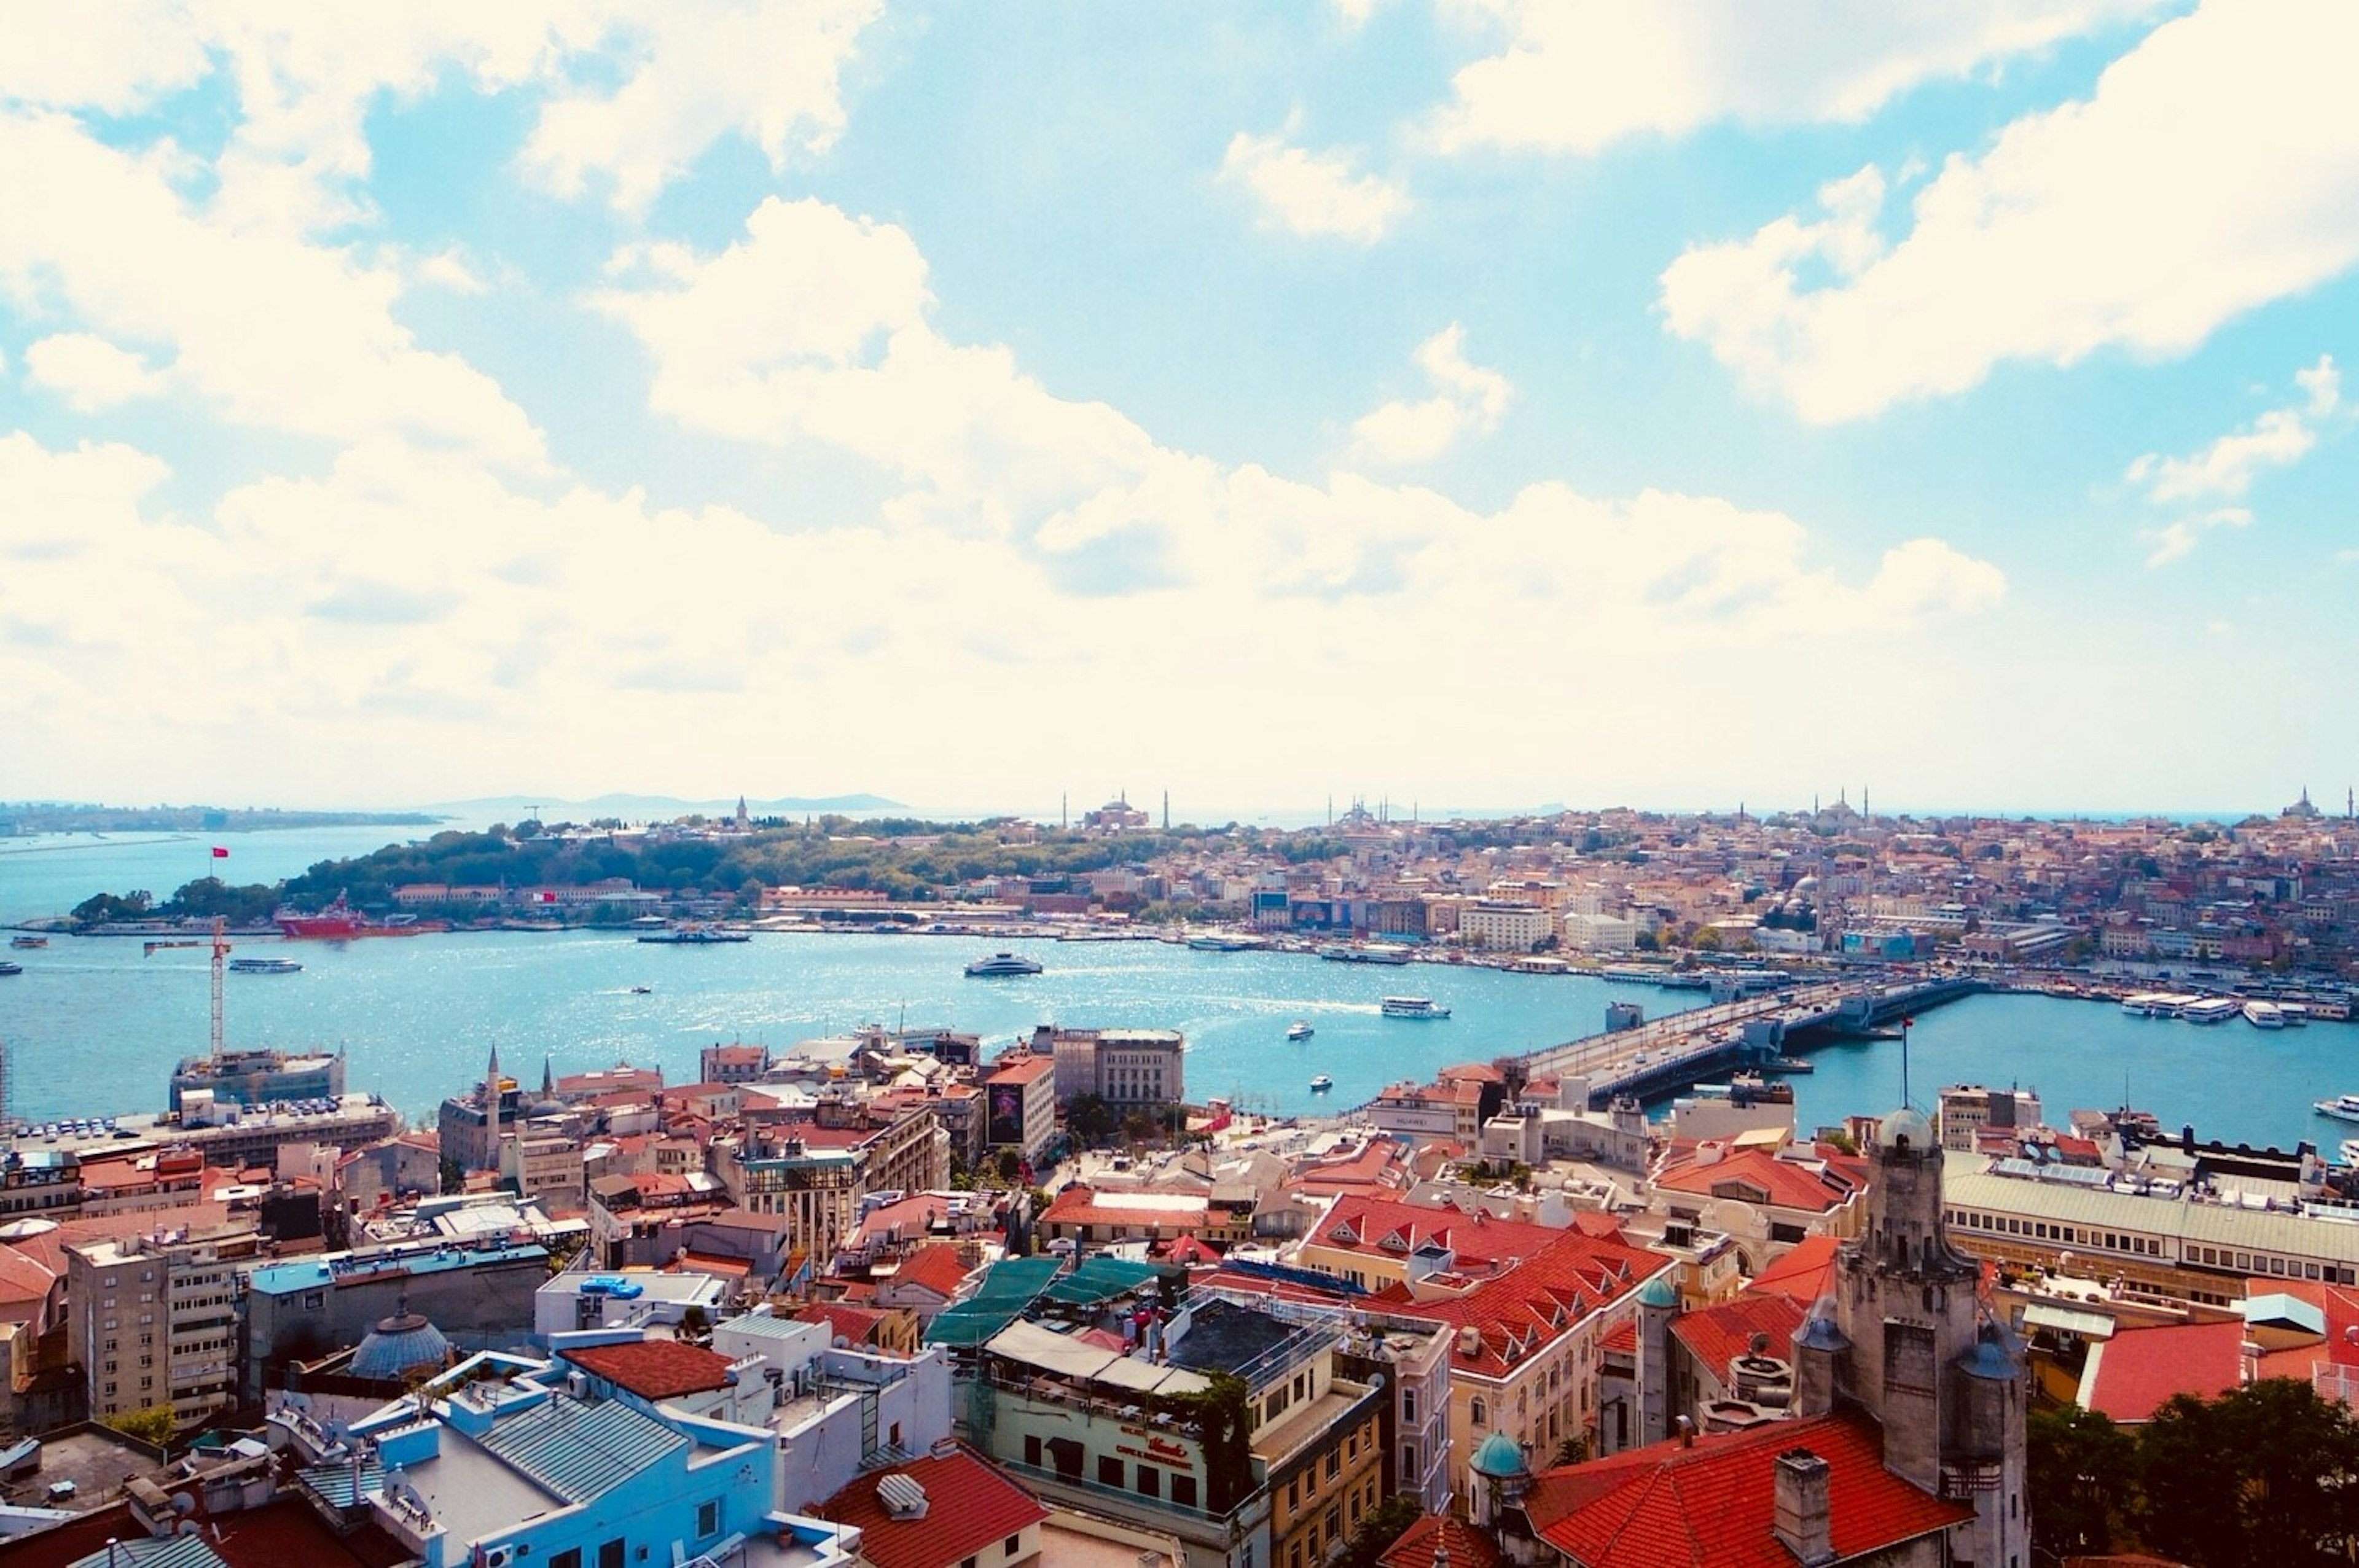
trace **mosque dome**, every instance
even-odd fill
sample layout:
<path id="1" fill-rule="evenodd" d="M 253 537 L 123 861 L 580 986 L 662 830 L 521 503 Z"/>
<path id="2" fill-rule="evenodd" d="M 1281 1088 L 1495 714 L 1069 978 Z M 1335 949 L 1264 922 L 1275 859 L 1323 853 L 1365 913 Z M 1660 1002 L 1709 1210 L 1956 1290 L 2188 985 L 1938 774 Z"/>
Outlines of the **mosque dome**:
<path id="1" fill-rule="evenodd" d="M 445 1336 L 424 1316 L 403 1310 L 382 1320 L 363 1340 L 350 1363 L 349 1373 L 354 1378 L 394 1382 L 422 1367 L 439 1369 L 448 1362 L 451 1347 Z"/>
<path id="2" fill-rule="evenodd" d="M 1913 1149 L 1925 1150 L 1935 1146 L 1932 1124 L 1922 1113 L 1906 1107 L 1887 1114 L 1879 1124 L 1878 1143 L 1886 1149 L 1897 1147 L 1903 1140 Z"/>
<path id="3" fill-rule="evenodd" d="M 1494 1431 L 1476 1446 L 1469 1463 L 1473 1473 L 1494 1479 L 1507 1479 L 1528 1474 L 1527 1465 L 1521 1446 L 1504 1431 Z"/>
<path id="4" fill-rule="evenodd" d="M 1679 1306 L 1678 1292 L 1659 1272 L 1641 1286 L 1636 1296 L 1636 1303 L 1641 1306 L 1659 1308 Z"/>

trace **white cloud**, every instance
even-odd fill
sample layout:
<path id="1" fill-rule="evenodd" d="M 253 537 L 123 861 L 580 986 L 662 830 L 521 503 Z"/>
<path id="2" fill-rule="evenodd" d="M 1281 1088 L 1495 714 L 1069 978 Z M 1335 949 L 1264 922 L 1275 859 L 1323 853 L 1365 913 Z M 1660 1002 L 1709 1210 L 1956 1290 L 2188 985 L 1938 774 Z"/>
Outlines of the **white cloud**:
<path id="1" fill-rule="evenodd" d="M 1513 395 L 1512 384 L 1501 373 L 1471 363 L 1463 355 L 1463 326 L 1454 323 L 1420 344 L 1414 356 L 1435 387 L 1435 396 L 1413 402 L 1396 399 L 1381 406 L 1354 422 L 1353 455 L 1364 461 L 1385 466 L 1412 464 L 1438 458 L 1468 433 L 1495 430 Z"/>
<path id="2" fill-rule="evenodd" d="M 743 135 L 781 168 L 793 153 L 824 148 L 844 124 L 839 77 L 879 0 L 676 0 L 653 9 L 630 0 L 521 0 L 364 7 L 288 7 L 274 0 L 123 0 L 101 27 L 83 12 L 37 8 L 11 17 L 7 49 L 0 51 L 0 101 L 28 106 L 134 114 L 221 71 L 235 88 L 237 114 L 217 165 L 216 216 L 242 229 L 311 232 L 372 216 L 358 185 L 372 168 L 365 120 L 384 100 L 428 95 L 453 70 L 487 92 L 529 84 L 548 88 L 521 156 L 524 168 L 546 188 L 570 198 L 603 183 L 618 208 L 639 212 L 723 135 Z"/>
<path id="3" fill-rule="evenodd" d="M 1649 492 L 1628 503 L 1589 500 L 1558 485 L 1532 486 L 1502 514 L 1479 515 L 1432 492 L 1337 473 L 1323 488 L 1164 448 L 1113 407 L 1059 397 L 1022 372 L 1006 347 L 952 343 L 933 329 L 924 259 L 904 231 L 817 202 L 772 200 L 751 215 L 742 240 L 709 257 L 674 247 L 626 251 L 596 306 L 632 327 L 654 361 L 653 406 L 690 426 L 766 446 L 815 439 L 880 464 L 908 487 L 885 508 L 887 525 L 907 537 L 992 541 L 1063 586 L 1093 598 L 1177 596 L 1233 617 L 1252 601 L 1313 601 L 1347 622 L 1377 604 L 1387 617 L 1431 617 L 1435 635 L 1453 646 L 1496 619 L 1495 604 L 1544 593 L 1596 627 L 1677 628 L 1693 641 L 1818 635 L 1978 611 L 2005 589 L 1997 569 L 1927 540 L 1895 549 L 1864 587 L 1810 564 L 1808 534 L 1792 520 L 1714 500 Z M 1513 394 L 1504 376 L 1467 362 L 1456 325 L 1423 343 L 1416 355 L 1460 429 L 1495 423 Z"/>
<path id="4" fill-rule="evenodd" d="M 2293 380 L 2304 397 L 2299 404 L 2263 412 L 2248 427 L 2219 437 L 2199 452 L 2180 459 L 2146 453 L 2128 465 L 2123 477 L 2155 504 L 2200 503 L 2243 498 L 2258 473 L 2296 463 L 2316 445 L 2320 424 L 2332 417 L 2341 407 L 2339 373 L 2331 356 L 2322 354 L 2315 363 L 2296 372 Z M 2147 561 L 2150 568 L 2169 564 L 2190 554 L 2205 534 L 2221 527 L 2246 527 L 2253 522 L 2254 513 L 2243 506 L 2214 506 L 2140 534 L 2152 546 Z"/>
<path id="5" fill-rule="evenodd" d="M 1259 206 L 1262 224 L 1306 236 L 1336 236 L 1365 246 L 1378 242 L 1414 205 L 1405 187 L 1376 175 L 1358 173 L 1349 154 L 1336 150 L 1316 153 L 1288 144 L 1283 136 L 1256 136 L 1241 132 L 1232 138 L 1223 158 L 1220 178 L 1248 191 Z"/>
<path id="6" fill-rule="evenodd" d="M 1743 241 L 1691 247 L 1661 275 L 1666 324 L 1815 423 L 1869 416 L 1899 401 L 1962 392 L 2008 359 L 2067 365 L 2108 346 L 2152 356 L 2186 352 L 2227 319 L 2333 277 L 2359 260 L 2359 117 L 2347 113 L 2344 62 L 2359 45 L 2359 15 L 2333 0 L 2236 6 L 2216 3 L 2158 27 L 2104 73 L 2092 98 L 2017 120 L 1981 157 L 1954 156 L 1914 198 L 1906 234 L 1888 242 L 1879 225 L 1885 184 L 1872 170 L 1821 191 L 1822 217 L 1778 219 Z"/>
<path id="7" fill-rule="evenodd" d="M 462 247 L 452 246 L 418 258 L 414 265 L 414 275 L 419 281 L 454 293 L 464 295 L 479 295 L 487 291 L 490 285 Z"/>
<path id="8" fill-rule="evenodd" d="M 2205 535 L 2217 529 L 2249 527 L 2254 515 L 2247 508 L 2222 507 L 2183 517 L 2155 528 L 2141 531 L 2139 537 L 2150 546 L 2146 564 L 2152 570 L 2188 557 Z"/>
<path id="9" fill-rule="evenodd" d="M 2158 7 L 2163 0 L 1957 0 L 1940 5 L 1763 6 L 1740 0 L 1674 0 L 1635 5 L 1606 0 L 1463 0 L 1458 10 L 1483 18 L 1506 35 L 1500 51 L 1464 66 L 1453 79 L 1454 101 L 1434 117 L 1429 137 L 1445 152 L 1491 147 L 1587 155 L 1636 134 L 1675 135 L 1725 119 L 1758 124 L 1857 122 L 1920 82 L 1953 79 Z"/>
<path id="10" fill-rule="evenodd" d="M 101 412 L 134 399 L 160 394 L 166 378 L 149 367 L 141 356 L 87 332 L 47 336 L 28 346 L 26 351 L 27 384 L 59 395 L 71 409 L 82 413 Z"/>
<path id="11" fill-rule="evenodd" d="M 104 147 L 63 115 L 0 114 L 0 184 L 11 196 L 0 208 L 0 297 L 33 313 L 66 311 L 98 336 L 170 346 L 174 381 L 211 401 L 226 418 L 246 425 L 344 441 L 396 431 L 466 447 L 511 462 L 538 462 L 541 436 L 495 384 L 456 355 L 423 350 L 392 313 L 402 285 L 397 273 L 275 229 L 237 228 L 190 204 L 172 184 L 168 162 Z"/>
<path id="12" fill-rule="evenodd" d="M 2149 500 L 2160 503 L 2244 496 L 2258 471 L 2296 463 L 2316 445 L 2319 423 L 2333 416 L 2340 405 L 2339 374 L 2330 355 L 2322 355 L 2315 364 L 2296 373 L 2296 384 L 2306 395 L 2301 404 L 2264 412 L 2248 428 L 2222 436 L 2200 452 L 2185 458 L 2166 458 L 2153 452 L 2140 456 L 2128 466 L 2125 478 L 2145 491 Z"/>
<path id="13" fill-rule="evenodd" d="M 522 157 L 525 168 L 560 195 L 578 195 L 593 177 L 608 179 L 615 206 L 640 211 L 720 136 L 734 132 L 747 137 L 780 172 L 795 153 L 824 150 L 844 126 L 840 75 L 862 31 L 881 8 L 881 0 L 807 0 L 750 5 L 721 3 L 636 9 L 614 31 L 628 42 L 636 69 L 612 91 L 582 86 L 544 107 Z"/>

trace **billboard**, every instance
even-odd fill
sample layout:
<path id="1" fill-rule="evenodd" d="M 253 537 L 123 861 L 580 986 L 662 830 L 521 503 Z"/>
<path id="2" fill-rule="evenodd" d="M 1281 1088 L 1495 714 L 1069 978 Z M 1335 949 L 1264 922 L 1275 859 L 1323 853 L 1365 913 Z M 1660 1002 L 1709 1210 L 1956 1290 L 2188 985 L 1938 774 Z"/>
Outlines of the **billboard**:
<path id="1" fill-rule="evenodd" d="M 988 1085 L 986 1139 L 991 1145 L 1021 1145 L 1025 1142 L 1024 1085 L 1011 1081 Z"/>

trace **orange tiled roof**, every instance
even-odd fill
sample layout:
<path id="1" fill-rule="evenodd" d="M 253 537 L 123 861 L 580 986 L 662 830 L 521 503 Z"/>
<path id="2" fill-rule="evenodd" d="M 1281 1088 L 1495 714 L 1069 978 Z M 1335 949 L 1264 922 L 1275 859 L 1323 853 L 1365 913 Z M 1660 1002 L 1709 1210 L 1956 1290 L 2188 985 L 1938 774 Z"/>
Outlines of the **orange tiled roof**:
<path id="1" fill-rule="evenodd" d="M 675 1340 L 654 1339 L 612 1345 L 571 1347 L 560 1352 L 564 1358 L 643 1399 L 656 1400 L 728 1387 L 729 1357 Z"/>
<path id="2" fill-rule="evenodd" d="M 962 1444 L 944 1456 L 929 1456 L 864 1474 L 814 1509 L 820 1517 L 861 1529 L 863 1558 L 875 1568 L 942 1568 L 971 1557 L 997 1559 L 1000 1542 L 1047 1519 L 1049 1511 L 1025 1488 Z M 923 1487 L 927 1507 L 922 1519 L 895 1519 L 876 1498 L 877 1484 L 888 1475 L 906 1475 Z"/>
<path id="3" fill-rule="evenodd" d="M 1696 1439 L 1688 1446 L 1675 1440 L 1539 1475 L 1527 1498 L 1526 1513 L 1542 1538 L 1588 1568 L 1793 1568 L 1794 1555 L 1772 1532 L 1776 1456 L 1796 1447 L 1809 1450 L 1828 1464 L 1832 1550 L 1845 1560 L 1924 1536 L 1973 1518 L 1969 1508 L 1931 1495 L 1884 1469 L 1882 1429 L 1863 1414 L 1845 1412 Z"/>

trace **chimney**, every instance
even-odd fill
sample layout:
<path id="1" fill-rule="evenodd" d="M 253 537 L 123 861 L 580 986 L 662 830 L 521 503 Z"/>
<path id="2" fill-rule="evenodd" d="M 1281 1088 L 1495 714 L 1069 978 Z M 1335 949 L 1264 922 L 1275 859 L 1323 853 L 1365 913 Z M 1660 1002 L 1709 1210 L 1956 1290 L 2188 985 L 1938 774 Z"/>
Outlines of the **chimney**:
<path id="1" fill-rule="evenodd" d="M 1797 1447 L 1779 1454 L 1775 1464 L 1773 1530 L 1779 1541 L 1793 1552 L 1803 1568 L 1816 1568 L 1832 1562 L 1835 1556 L 1831 1544 L 1830 1499 L 1830 1466 L 1823 1459 L 1805 1448 Z"/>
<path id="2" fill-rule="evenodd" d="M 1675 1424 L 1681 1448 L 1691 1448 L 1694 1441 L 1694 1423 L 1689 1416 L 1683 1414 L 1676 1418 Z"/>

